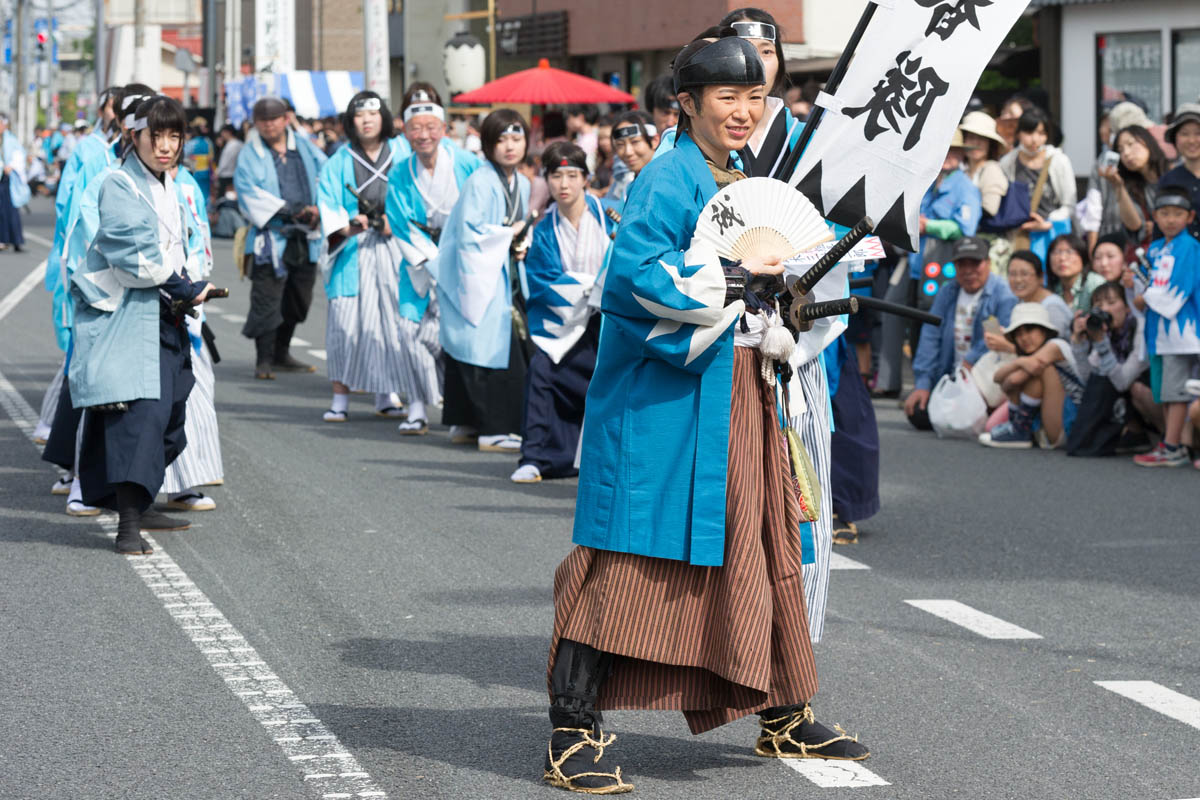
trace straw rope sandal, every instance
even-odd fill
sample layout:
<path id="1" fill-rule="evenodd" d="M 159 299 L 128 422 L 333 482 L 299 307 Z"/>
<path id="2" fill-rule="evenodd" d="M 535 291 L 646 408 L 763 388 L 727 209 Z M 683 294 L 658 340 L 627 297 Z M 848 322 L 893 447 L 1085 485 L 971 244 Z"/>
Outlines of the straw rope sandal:
<path id="1" fill-rule="evenodd" d="M 635 786 L 622 780 L 620 767 L 616 767 L 612 772 L 588 771 L 587 767 L 592 764 L 599 764 L 607 747 L 615 743 L 616 735 L 598 732 L 598 738 L 593 736 L 594 731 L 587 728 L 554 728 L 548 748 L 543 780 L 552 786 L 574 792 L 597 795 L 605 795 L 631 792 Z M 596 751 L 595 758 L 590 758 L 590 753 L 582 752 L 588 746 Z M 555 756 L 556 744 L 560 755 Z"/>
<path id="2" fill-rule="evenodd" d="M 869 750 L 858 742 L 857 736 L 851 737 L 839 725 L 835 725 L 833 730 L 816 721 L 810 706 L 806 704 L 801 708 L 793 706 L 790 712 L 774 719 L 760 718 L 762 732 L 756 741 L 755 752 L 759 756 L 775 758 L 809 758 L 858 761 L 866 759 L 870 754 Z"/>

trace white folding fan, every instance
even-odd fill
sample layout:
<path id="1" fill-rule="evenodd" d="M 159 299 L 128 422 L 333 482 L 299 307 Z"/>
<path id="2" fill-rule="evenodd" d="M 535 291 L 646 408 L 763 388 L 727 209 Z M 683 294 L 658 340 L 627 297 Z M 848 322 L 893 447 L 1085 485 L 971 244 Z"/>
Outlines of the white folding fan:
<path id="1" fill-rule="evenodd" d="M 721 257 L 735 261 L 755 256 L 764 258 L 777 257 L 784 261 L 834 238 L 831 229 L 807 197 L 784 182 L 766 176 L 740 180 L 718 191 L 702 212 L 694 235 L 714 246 Z"/>

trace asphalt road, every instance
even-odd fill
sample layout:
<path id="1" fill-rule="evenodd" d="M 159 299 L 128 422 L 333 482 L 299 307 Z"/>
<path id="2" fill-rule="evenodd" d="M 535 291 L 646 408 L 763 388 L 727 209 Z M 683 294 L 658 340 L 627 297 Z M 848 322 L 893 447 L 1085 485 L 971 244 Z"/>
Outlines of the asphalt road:
<path id="1" fill-rule="evenodd" d="M 329 388 L 321 373 L 253 381 L 251 344 L 237 335 L 249 288 L 234 277 L 227 243 L 218 243 L 218 281 L 234 291 L 211 315 L 223 361 L 215 370 L 227 484 L 211 490 L 219 509 L 194 516 L 191 531 L 157 536 L 161 556 L 143 566 L 114 555 L 102 521 L 69 518 L 48 490 L 55 476 L 27 437 L 29 416 L 60 360 L 50 328 L 48 297 L 38 285 L 0 320 L 0 680 L 0 798 L 547 798 L 567 796 L 538 784 L 547 733 L 544 683 L 553 569 L 569 548 L 575 481 L 519 487 L 506 481 L 514 460 L 451 445 L 439 424 L 425 438 L 400 438 L 392 423 L 372 417 L 369 397 L 354 397 L 348 425 L 322 424 Z M 620 763 L 643 798 L 1161 798 L 1200 798 L 1200 555 L 1200 474 L 1193 470 L 1143 470 L 1124 460 L 1075 460 L 1056 453 L 995 451 L 912 432 L 893 403 L 877 406 L 883 447 L 884 506 L 855 546 L 837 549 L 862 567 L 835 571 L 825 640 L 818 647 L 818 717 L 858 733 L 874 754 L 859 769 L 770 761 L 752 755 L 756 724 L 746 719 L 694 738 L 676 713 L 622 712 L 609 715 Z M 954 600 L 1041 638 L 993 639 L 908 603 L 912 600 Z M 32 240 L 25 254 L 0 253 L 0 307 L 48 251 Z M 323 347 L 324 307 L 319 301 L 297 334 L 312 343 L 295 349 L 302 359 Z M 1162 693 L 1159 711 L 1096 682 L 1142 681 L 1131 689 Z M 49 238 L 48 203 L 36 200 L 28 230 Z"/>

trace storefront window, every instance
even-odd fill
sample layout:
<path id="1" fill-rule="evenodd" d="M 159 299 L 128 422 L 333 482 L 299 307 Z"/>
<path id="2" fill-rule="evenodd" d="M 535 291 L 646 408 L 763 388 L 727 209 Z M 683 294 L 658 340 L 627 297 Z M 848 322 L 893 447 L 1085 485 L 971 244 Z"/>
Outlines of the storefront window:
<path id="1" fill-rule="evenodd" d="M 1173 64 L 1174 109 L 1183 103 L 1196 103 L 1200 97 L 1200 30 L 1174 31 Z"/>
<path id="2" fill-rule="evenodd" d="M 1163 115 L 1162 37 L 1160 32 L 1142 32 L 1104 34 L 1097 36 L 1097 51 L 1099 66 L 1100 102 L 1133 99 L 1141 101 L 1151 119 L 1161 119 Z"/>

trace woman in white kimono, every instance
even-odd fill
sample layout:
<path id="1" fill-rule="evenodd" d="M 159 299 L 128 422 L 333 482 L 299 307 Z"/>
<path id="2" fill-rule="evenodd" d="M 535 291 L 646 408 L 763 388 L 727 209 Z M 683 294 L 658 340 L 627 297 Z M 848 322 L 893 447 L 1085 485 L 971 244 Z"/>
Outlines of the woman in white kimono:
<path id="1" fill-rule="evenodd" d="M 443 422 L 449 425 L 452 443 L 477 443 L 479 451 L 517 454 L 521 446 L 522 401 L 527 367 L 513 313 L 513 258 L 522 258 L 531 232 L 527 212 L 531 183 L 515 169 L 525 156 L 529 130 L 525 120 L 512 109 L 499 109 L 485 118 L 481 131 L 483 153 L 489 164 L 475 171 L 466 181 L 441 236 L 436 274 L 439 286 L 440 336 L 445 362 L 445 396 Z"/>
<path id="2" fill-rule="evenodd" d="M 186 213 L 169 172 L 180 162 L 186 119 L 182 106 L 172 98 L 158 97 L 140 104 L 132 124 L 134 148 L 104 181 L 99 194 L 99 227 L 84 264 L 71 276 L 76 305 L 73 334 L 74 350 L 69 370 L 70 392 L 76 406 L 85 409 L 79 459 L 79 475 L 85 504 L 115 508 L 119 515 L 116 550 L 125 555 L 145 555 L 154 551 L 141 536 L 142 517 L 162 485 L 166 468 L 186 446 L 185 425 L 186 401 L 193 384 L 189 342 L 180 311 L 205 300 L 212 288 L 205 282 L 192 282 L 186 273 Z"/>
<path id="3" fill-rule="evenodd" d="M 481 158 L 456 146 L 446 134 L 445 112 L 436 90 L 430 84 L 414 83 L 405 93 L 402 113 L 405 135 L 414 152 L 398 163 L 389 176 L 387 211 L 389 223 L 400 244 L 405 261 L 399 275 L 400 348 L 408 364 L 405 391 L 409 418 L 398 425 L 401 435 L 424 435 L 428 430 L 428 406 L 442 403 L 443 380 L 436 291 L 429 263 L 436 259 L 439 237 L 468 177 L 483 163 Z"/>
<path id="4" fill-rule="evenodd" d="M 402 153 L 394 134 L 393 116 L 377 93 L 362 91 L 352 98 L 342 120 L 348 140 L 321 169 L 318 184 L 318 205 L 325 244 L 321 264 L 329 304 L 326 338 L 329 377 L 333 384 L 333 402 L 322 418 L 327 422 L 345 422 L 348 418 L 349 392 L 374 392 L 377 417 L 400 417 L 404 412 L 397 393 L 404 388 L 408 371 L 407 360 L 399 346 L 398 274 L 402 256 L 384 213 L 389 173 Z"/>

